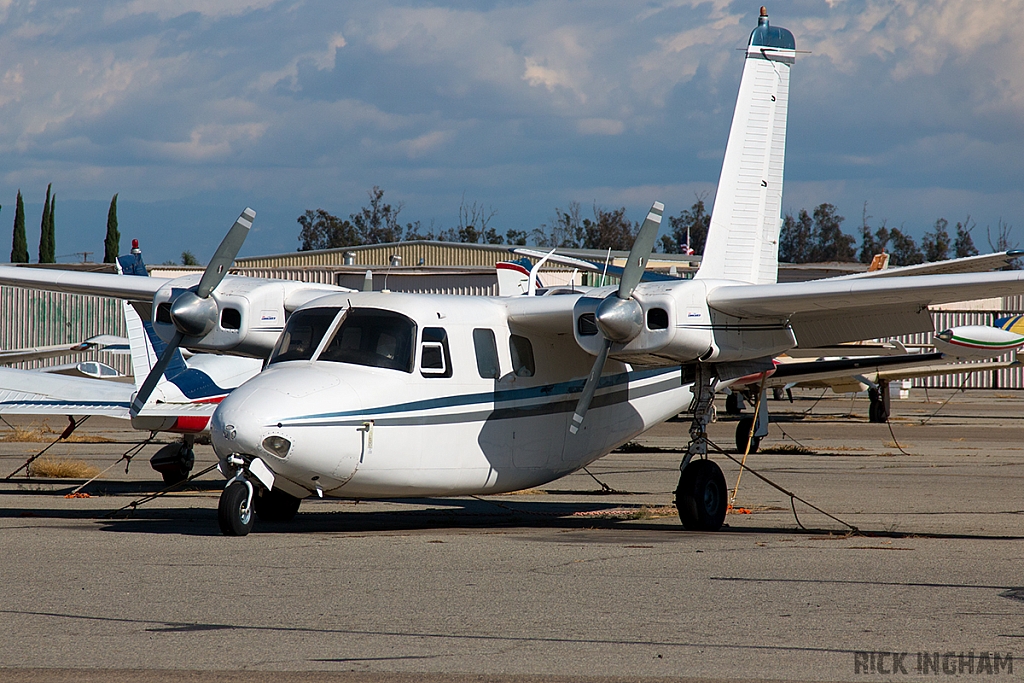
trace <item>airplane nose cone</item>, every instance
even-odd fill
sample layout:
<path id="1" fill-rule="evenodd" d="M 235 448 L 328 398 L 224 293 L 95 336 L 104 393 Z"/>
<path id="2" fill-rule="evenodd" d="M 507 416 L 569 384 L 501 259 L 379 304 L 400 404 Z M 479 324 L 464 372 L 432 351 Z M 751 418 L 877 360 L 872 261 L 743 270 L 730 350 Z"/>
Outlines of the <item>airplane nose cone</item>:
<path id="1" fill-rule="evenodd" d="M 340 486 L 352 475 L 361 451 L 360 435 L 356 430 L 335 427 L 318 418 L 329 412 L 353 410 L 361 403 L 354 389 L 336 374 L 303 363 L 299 366 L 271 368 L 245 383 L 226 397 L 216 410 L 210 424 L 211 442 L 218 457 L 223 458 L 236 453 L 260 457 L 277 474 L 284 475 L 311 490 Z"/>

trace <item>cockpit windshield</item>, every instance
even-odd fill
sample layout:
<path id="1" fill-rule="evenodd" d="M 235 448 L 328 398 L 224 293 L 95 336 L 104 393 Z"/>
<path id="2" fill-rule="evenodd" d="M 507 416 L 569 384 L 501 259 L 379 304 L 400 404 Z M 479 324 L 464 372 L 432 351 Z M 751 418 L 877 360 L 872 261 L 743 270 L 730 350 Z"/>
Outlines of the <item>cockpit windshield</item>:
<path id="1" fill-rule="evenodd" d="M 352 364 L 393 369 L 411 373 L 413 368 L 416 325 L 410 318 L 395 312 L 377 309 L 351 309 L 331 341 L 324 349 L 317 360 Z"/>
<path id="2" fill-rule="evenodd" d="M 271 355 L 270 363 L 298 360 L 310 360 L 323 338 L 330 328 L 338 314 L 340 309 L 336 308 L 311 308 L 297 311 L 291 316 Z"/>

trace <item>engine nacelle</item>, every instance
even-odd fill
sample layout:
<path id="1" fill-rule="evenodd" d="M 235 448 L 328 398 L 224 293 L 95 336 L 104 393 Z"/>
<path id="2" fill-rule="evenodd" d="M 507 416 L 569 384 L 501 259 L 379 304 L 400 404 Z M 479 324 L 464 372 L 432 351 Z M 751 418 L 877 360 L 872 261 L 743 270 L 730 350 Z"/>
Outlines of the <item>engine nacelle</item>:
<path id="1" fill-rule="evenodd" d="M 321 290 L 325 294 L 340 291 L 337 287 L 292 281 L 261 279 L 227 275 L 209 297 L 216 305 L 216 321 L 205 335 L 197 337 L 186 336 L 181 344 L 186 348 L 201 351 L 258 357 L 268 357 L 285 325 L 286 313 L 285 305 L 290 295 L 298 294 L 300 290 Z M 158 337 L 169 343 L 177 330 L 170 316 L 171 304 L 181 291 L 196 288 L 202 274 L 194 274 L 171 280 L 158 291 L 153 300 L 153 324 Z"/>
<path id="2" fill-rule="evenodd" d="M 609 356 L 619 361 L 641 365 L 659 365 L 694 362 L 732 362 L 775 355 L 796 346 L 796 340 L 790 327 L 783 321 L 773 324 L 747 325 L 741 320 L 710 310 L 707 304 L 707 282 L 695 281 L 642 283 L 634 292 L 633 297 L 641 306 L 644 323 L 638 335 L 626 344 L 612 344 Z M 595 314 L 604 297 L 591 296 L 578 299 L 574 309 L 574 335 L 579 345 L 590 354 L 597 356 L 605 341 L 597 324 Z M 615 296 L 614 289 L 608 288 L 606 296 Z"/>

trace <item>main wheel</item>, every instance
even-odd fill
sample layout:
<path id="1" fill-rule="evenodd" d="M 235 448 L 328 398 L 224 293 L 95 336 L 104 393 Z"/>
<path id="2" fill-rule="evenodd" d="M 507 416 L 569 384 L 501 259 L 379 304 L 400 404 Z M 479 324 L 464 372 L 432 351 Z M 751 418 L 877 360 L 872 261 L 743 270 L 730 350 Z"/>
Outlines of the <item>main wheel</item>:
<path id="1" fill-rule="evenodd" d="M 727 488 L 723 473 L 717 464 L 710 460 L 692 460 L 682 472 L 676 494 L 676 507 L 683 526 L 689 530 L 718 531 L 724 523 L 727 507 Z"/>
<path id="2" fill-rule="evenodd" d="M 735 437 L 737 452 L 741 454 L 747 452 L 747 443 L 751 429 L 754 423 L 754 417 L 747 416 L 740 419 L 737 425 L 736 433 Z M 750 440 L 750 448 L 749 453 L 753 454 L 757 452 L 760 444 L 761 437 L 753 436 Z"/>
<path id="3" fill-rule="evenodd" d="M 869 408 L 869 421 L 872 423 L 884 423 L 888 421 L 889 416 L 889 412 L 879 391 L 874 389 L 869 389 L 869 397 L 870 401 Z"/>
<path id="4" fill-rule="evenodd" d="M 193 449 L 182 443 L 168 445 L 158 451 L 151 459 L 151 467 L 160 473 L 165 484 L 170 485 L 179 483 L 187 479 L 194 465 L 195 458 Z"/>
<path id="5" fill-rule="evenodd" d="M 218 508 L 218 523 L 223 534 L 230 536 L 245 536 L 251 531 L 254 521 L 252 510 L 248 503 L 248 489 L 246 485 L 240 482 L 234 482 L 224 489 L 221 495 Z"/>
<path id="6" fill-rule="evenodd" d="M 731 415 L 740 415 L 743 409 L 743 396 L 737 392 L 733 392 L 726 397 L 726 412 Z"/>
<path id="7" fill-rule="evenodd" d="M 254 506 L 256 514 L 262 522 L 287 522 L 293 519 L 299 508 L 301 500 L 279 489 L 268 490 L 262 489 L 254 498 Z"/>

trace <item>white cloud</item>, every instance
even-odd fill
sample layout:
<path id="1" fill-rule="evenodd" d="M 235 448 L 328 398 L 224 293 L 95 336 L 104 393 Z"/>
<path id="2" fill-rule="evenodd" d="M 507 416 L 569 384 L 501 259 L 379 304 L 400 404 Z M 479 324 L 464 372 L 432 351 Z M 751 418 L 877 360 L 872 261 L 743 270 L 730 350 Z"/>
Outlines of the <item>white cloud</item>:
<path id="1" fill-rule="evenodd" d="M 589 118 L 591 119 L 580 119 L 576 125 L 580 133 L 586 135 L 621 135 L 625 129 L 624 122 L 612 119 Z"/>
<path id="2" fill-rule="evenodd" d="M 125 3 L 111 3 L 105 14 L 106 21 L 115 21 L 128 17 L 146 14 L 153 14 L 163 21 L 194 13 L 209 18 L 219 18 L 239 16 L 255 10 L 265 9 L 279 3 L 279 0 L 131 0 Z"/>

